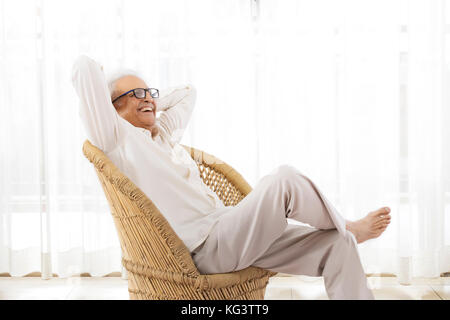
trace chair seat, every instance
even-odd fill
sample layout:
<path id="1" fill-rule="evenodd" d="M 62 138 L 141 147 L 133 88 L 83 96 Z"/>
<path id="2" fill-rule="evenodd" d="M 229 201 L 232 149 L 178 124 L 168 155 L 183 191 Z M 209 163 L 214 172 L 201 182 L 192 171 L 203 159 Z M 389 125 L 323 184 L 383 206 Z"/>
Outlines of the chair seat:
<path id="1" fill-rule="evenodd" d="M 197 268 L 187 247 L 174 231 L 162 213 L 150 199 L 127 177 L 114 165 L 102 151 L 86 140 L 83 145 L 83 153 L 93 165 L 107 199 L 118 234 L 123 256 L 122 263 L 128 273 L 128 288 L 131 299 L 180 299 L 184 300 L 197 299 L 263 299 L 269 278 L 278 273 L 252 266 L 238 271 L 226 273 L 201 275 Z M 242 176 L 230 166 L 221 160 L 200 150 L 182 145 L 197 164 L 203 181 L 222 201 L 226 206 L 237 205 L 252 189 Z"/>

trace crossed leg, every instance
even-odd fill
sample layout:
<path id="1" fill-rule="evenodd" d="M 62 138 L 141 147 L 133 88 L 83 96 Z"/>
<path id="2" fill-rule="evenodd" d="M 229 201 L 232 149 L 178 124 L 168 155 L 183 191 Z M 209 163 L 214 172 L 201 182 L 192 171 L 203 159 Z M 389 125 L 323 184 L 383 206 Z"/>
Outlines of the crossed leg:
<path id="1" fill-rule="evenodd" d="M 325 284 L 330 298 L 373 299 L 372 295 L 366 284 L 366 278 L 360 262 L 354 234 L 346 229 L 346 221 L 311 181 L 292 166 L 283 165 L 278 167 L 271 173 L 263 177 L 252 191 L 237 205 L 221 216 L 205 242 L 193 252 L 194 262 L 202 274 L 221 273 L 240 270 L 252 265 L 259 266 L 278 272 L 324 276 Z M 286 218 L 309 224 L 312 228 L 289 225 Z"/>

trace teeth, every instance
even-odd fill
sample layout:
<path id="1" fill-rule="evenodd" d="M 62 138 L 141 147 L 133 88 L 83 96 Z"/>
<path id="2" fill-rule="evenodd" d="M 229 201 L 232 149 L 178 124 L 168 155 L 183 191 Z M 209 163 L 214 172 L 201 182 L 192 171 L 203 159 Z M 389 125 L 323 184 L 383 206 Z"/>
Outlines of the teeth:
<path id="1" fill-rule="evenodd" d="M 143 112 L 149 110 L 149 111 L 153 111 L 153 108 L 149 107 L 147 107 L 140 110 Z"/>

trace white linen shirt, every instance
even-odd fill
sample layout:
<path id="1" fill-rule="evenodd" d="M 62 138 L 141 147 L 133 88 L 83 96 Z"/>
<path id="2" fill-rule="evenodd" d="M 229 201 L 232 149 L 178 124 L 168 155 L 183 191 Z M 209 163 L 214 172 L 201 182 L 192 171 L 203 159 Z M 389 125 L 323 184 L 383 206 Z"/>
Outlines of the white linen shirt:
<path id="1" fill-rule="evenodd" d="M 99 64 L 89 57 L 82 55 L 75 61 L 72 71 L 72 82 L 80 100 L 79 114 L 91 143 L 103 151 L 114 164 L 138 187 L 143 191 L 162 213 L 176 233 L 191 252 L 205 240 L 209 232 L 227 208 L 214 192 L 203 183 L 196 164 L 189 154 L 179 143 L 192 113 L 196 98 L 196 89 L 190 84 L 161 90 L 160 98 L 156 99 L 156 112 L 162 112 L 154 121 L 161 133 L 153 139 L 149 130 L 134 126 L 119 115 L 112 104 L 105 76 Z"/>

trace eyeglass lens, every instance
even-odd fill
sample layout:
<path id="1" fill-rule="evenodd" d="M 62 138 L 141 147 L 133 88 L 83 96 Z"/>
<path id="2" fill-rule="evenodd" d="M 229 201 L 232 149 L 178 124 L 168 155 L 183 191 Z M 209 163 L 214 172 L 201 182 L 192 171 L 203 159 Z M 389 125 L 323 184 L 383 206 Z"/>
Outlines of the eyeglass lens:
<path id="1" fill-rule="evenodd" d="M 145 98 L 146 94 L 146 91 L 150 91 L 149 92 L 151 96 L 151 97 L 156 98 L 159 96 L 158 92 L 159 91 L 153 88 L 147 89 L 147 90 L 139 88 L 140 89 L 135 89 L 135 91 L 134 91 L 137 98 Z"/>

